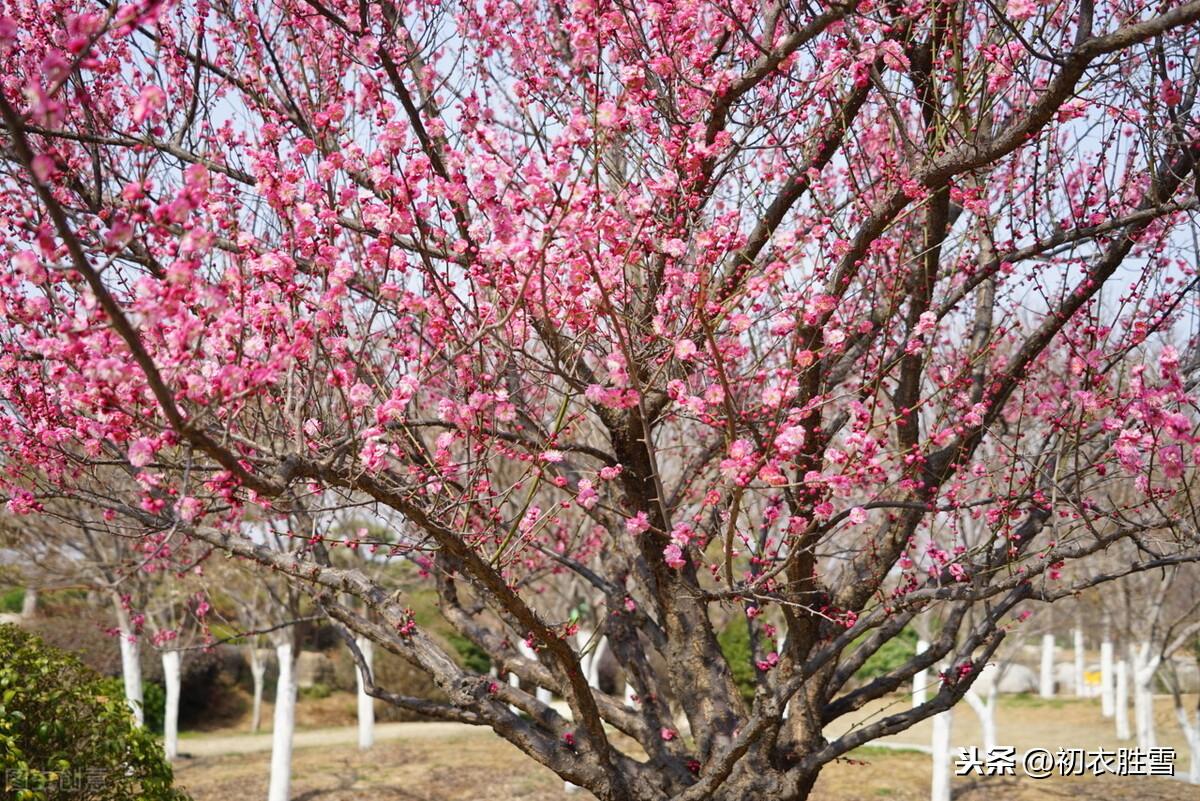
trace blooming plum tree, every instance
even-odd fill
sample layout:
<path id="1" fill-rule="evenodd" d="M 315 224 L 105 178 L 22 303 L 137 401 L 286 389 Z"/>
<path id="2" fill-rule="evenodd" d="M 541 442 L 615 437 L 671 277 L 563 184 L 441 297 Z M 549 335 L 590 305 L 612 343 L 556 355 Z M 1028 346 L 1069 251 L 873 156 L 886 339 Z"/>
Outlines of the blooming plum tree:
<path id="1" fill-rule="evenodd" d="M 392 2 L 388 0 L 1 1 L 0 358 L 2 483 L 10 511 L 24 515 L 117 473 L 122 490 L 82 498 L 146 535 L 200 542 L 273 569 L 339 624 L 432 674 L 446 701 L 412 699 L 370 683 L 377 697 L 426 714 L 488 727 L 561 776 L 605 799 L 805 799 L 823 764 L 956 704 L 1027 605 L 1053 601 L 1114 576 L 1196 559 L 1197 538 L 1183 509 L 1195 468 L 1194 350 L 1182 323 L 1194 309 L 1197 44 L 1200 4 L 1115 0 L 752 2 L 741 0 Z M 383 582 L 330 556 L 340 548 L 373 548 L 377 559 L 410 560 L 436 587 L 442 616 L 520 686 L 462 668 Z M 634 708 L 593 686 L 581 666 L 574 622 L 542 603 L 542 583 L 569 574 L 603 602 L 598 632 L 637 696 Z M 926 650 L 865 684 L 850 682 L 864 662 L 922 612 L 935 609 L 940 625 Z M 951 666 L 924 700 L 827 739 L 825 727 L 943 663 Z M 356 506 L 392 529 L 380 543 L 285 523 L 312 506 Z M 718 643 L 717 619 L 749 618 L 756 693 L 746 702 Z M 1136 536 L 1136 560 L 1100 575 L 1062 568 Z M 267 548 L 246 522 L 274 518 L 298 541 L 296 549 Z M 566 698 L 569 716 L 536 697 L 538 686 Z M 636 755 L 619 747 L 613 728 L 640 744 Z"/>

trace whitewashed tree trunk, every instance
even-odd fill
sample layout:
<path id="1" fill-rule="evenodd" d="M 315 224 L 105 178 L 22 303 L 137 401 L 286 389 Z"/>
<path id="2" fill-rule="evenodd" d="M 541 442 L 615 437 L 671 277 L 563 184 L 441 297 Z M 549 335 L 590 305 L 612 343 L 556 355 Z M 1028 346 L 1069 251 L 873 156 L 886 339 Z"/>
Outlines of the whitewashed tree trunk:
<path id="1" fill-rule="evenodd" d="M 925 702 L 927 695 L 928 669 L 921 669 L 913 675 L 912 702 L 913 707 L 919 706 Z M 918 655 L 928 650 L 930 643 L 923 639 L 918 639 L 916 646 L 916 652 Z"/>
<path id="2" fill-rule="evenodd" d="M 297 690 L 294 669 L 295 654 L 292 642 L 277 642 L 276 649 L 279 670 L 274 711 L 268 801 L 288 801 L 290 793 L 290 779 Z"/>
<path id="3" fill-rule="evenodd" d="M 950 801 L 951 797 L 950 787 L 951 773 L 951 747 L 952 709 L 934 715 L 932 721 L 932 777 L 930 801 Z"/>
<path id="4" fill-rule="evenodd" d="M 538 701 L 545 704 L 550 704 L 553 699 L 553 694 L 550 689 L 538 686 L 535 691 L 535 696 Z M 523 641 L 518 643 L 518 649 L 522 656 L 533 661 L 538 661 L 537 655 L 535 651 Z"/>
<path id="5" fill-rule="evenodd" d="M 600 671 L 601 663 L 609 648 L 607 637 L 601 637 L 594 650 L 589 661 L 587 673 L 587 678 L 589 685 L 594 688 L 598 688 L 600 681 Z"/>
<path id="6" fill-rule="evenodd" d="M 965 696 L 965 700 L 975 713 L 980 723 L 982 744 L 983 753 L 991 753 L 997 747 L 995 716 L 997 693 L 994 681 L 982 699 L 973 689 L 968 691 Z"/>
<path id="7" fill-rule="evenodd" d="M 22 603 L 21 617 L 24 619 L 30 619 L 36 616 L 38 605 L 38 593 L 36 588 L 28 586 L 25 590 Z"/>
<path id="8" fill-rule="evenodd" d="M 265 678 L 266 664 L 257 647 L 252 644 L 248 651 L 248 657 L 253 683 L 253 695 L 251 725 L 251 733 L 258 733 L 261 723 L 261 715 Z"/>
<path id="9" fill-rule="evenodd" d="M 1154 718 L 1152 686 L 1155 673 L 1159 663 L 1158 657 L 1151 657 L 1151 644 L 1145 641 L 1136 650 L 1131 647 L 1133 688 L 1134 696 L 1135 720 L 1138 748 L 1144 751 L 1157 746 Z"/>
<path id="10" fill-rule="evenodd" d="M 374 698 L 366 692 L 366 680 L 362 670 L 356 670 L 357 699 L 358 741 L 360 749 L 365 750 L 371 748 L 374 743 L 374 725 L 375 721 L 374 706 Z M 373 642 L 363 637 L 357 637 L 356 643 L 368 670 L 372 670 L 373 658 Z"/>
<path id="11" fill-rule="evenodd" d="M 167 759 L 174 760 L 178 755 L 178 716 L 181 686 L 181 652 L 174 650 L 162 651 L 161 656 L 165 686 L 164 737 L 164 749 Z"/>
<path id="12" fill-rule="evenodd" d="M 1083 628 L 1078 626 L 1073 630 L 1073 663 L 1074 695 L 1082 698 L 1085 694 L 1085 661 L 1084 652 L 1085 642 Z"/>
<path id="13" fill-rule="evenodd" d="M 126 700 L 139 727 L 144 726 L 143 697 L 143 686 L 140 662 L 140 645 L 129 618 L 128 613 L 118 596 L 114 595 L 113 601 L 118 623 L 118 635 L 121 658 L 122 676 Z"/>
<path id="14" fill-rule="evenodd" d="M 1055 688 L 1054 683 L 1054 670 L 1055 640 L 1053 634 L 1046 633 L 1042 636 L 1039 682 L 1039 695 L 1043 698 L 1050 698 L 1054 697 Z"/>
<path id="15" fill-rule="evenodd" d="M 510 686 L 514 688 L 520 688 L 520 680 L 515 672 L 510 671 L 508 674 L 508 681 Z M 520 712 L 519 708 L 514 705 L 510 704 L 508 709 L 514 714 L 519 714 Z"/>
<path id="16" fill-rule="evenodd" d="M 1181 699 L 1177 695 L 1175 701 L 1175 714 L 1180 727 L 1184 734 L 1189 754 L 1189 766 L 1188 781 L 1193 784 L 1200 784 L 1200 708 L 1194 719 L 1183 706 Z"/>
<path id="17" fill-rule="evenodd" d="M 1135 725 L 1138 748 L 1143 751 L 1156 746 L 1156 742 L 1153 715 L 1153 698 L 1149 688 L 1135 681 L 1134 691 Z"/>
<path id="18" fill-rule="evenodd" d="M 1129 740 L 1131 736 L 1128 713 L 1129 675 L 1129 668 L 1127 659 L 1119 659 L 1116 665 L 1115 700 L 1115 723 L 1116 737 L 1120 740 Z"/>
<path id="19" fill-rule="evenodd" d="M 1113 717 L 1115 705 L 1114 700 L 1114 668 L 1113 659 L 1114 647 L 1112 642 L 1106 637 L 1100 646 L 1101 700 L 1102 715 L 1107 718 Z"/>
<path id="20" fill-rule="evenodd" d="M 598 689 L 599 679 L 599 666 L 602 655 L 607 648 L 607 639 L 602 637 L 590 654 L 580 654 L 580 667 L 588 681 L 590 687 Z M 581 628 L 577 636 L 578 647 L 583 650 L 592 637 L 592 632 Z M 564 791 L 568 793 L 575 793 L 581 788 L 569 781 L 564 781 Z"/>

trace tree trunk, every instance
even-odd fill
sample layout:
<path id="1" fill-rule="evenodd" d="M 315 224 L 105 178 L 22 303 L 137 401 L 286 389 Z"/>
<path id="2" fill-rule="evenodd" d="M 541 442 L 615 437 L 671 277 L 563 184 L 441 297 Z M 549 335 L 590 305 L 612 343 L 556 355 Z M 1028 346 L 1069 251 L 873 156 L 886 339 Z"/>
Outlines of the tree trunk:
<path id="1" fill-rule="evenodd" d="M 294 651 L 292 642 L 282 642 L 275 645 L 279 667 L 273 722 L 273 736 L 268 795 L 268 801 L 288 801 L 290 792 L 290 776 L 297 690 L 294 672 Z"/>
<path id="2" fill-rule="evenodd" d="M 933 716 L 932 751 L 932 777 L 930 801 L 951 801 L 950 787 L 951 773 L 951 745 L 952 709 Z"/>
<path id="3" fill-rule="evenodd" d="M 520 680 L 516 673 L 510 671 L 508 674 L 508 682 L 511 687 L 516 688 L 520 688 Z M 520 714 L 520 710 L 514 705 L 510 704 L 508 709 L 514 714 Z"/>
<path id="4" fill-rule="evenodd" d="M 1189 766 L 1188 781 L 1193 784 L 1200 784 L 1200 708 L 1198 708 L 1194 720 L 1184 707 L 1180 693 L 1176 687 L 1174 694 L 1174 707 L 1177 720 L 1187 742 L 1189 757 Z"/>
<path id="5" fill-rule="evenodd" d="M 1153 715 L 1153 697 L 1148 685 L 1144 685 L 1135 681 L 1134 692 L 1135 722 L 1138 748 L 1143 751 L 1156 747 L 1156 738 Z"/>
<path id="6" fill-rule="evenodd" d="M 1128 698 L 1129 670 L 1128 661 L 1124 658 L 1117 661 L 1116 668 L 1115 705 L 1115 721 L 1116 737 L 1120 740 L 1129 740 L 1131 737 L 1128 713 Z"/>
<path id="7" fill-rule="evenodd" d="M 1100 645 L 1101 699 L 1102 715 L 1108 719 L 1114 716 L 1114 692 L 1113 659 L 1114 647 L 1112 642 L 1107 637 Z"/>
<path id="8" fill-rule="evenodd" d="M 927 693 L 928 669 L 921 669 L 913 675 L 912 702 L 913 707 L 919 706 L 925 702 Z M 916 653 L 920 654 L 928 650 L 930 643 L 924 639 L 918 639 L 916 646 Z"/>
<path id="9" fill-rule="evenodd" d="M 994 682 L 982 699 L 973 689 L 966 692 L 965 699 L 979 719 L 981 730 L 982 748 L 985 754 L 993 752 L 997 745 L 996 734 L 995 713 L 997 697 L 997 692 Z"/>
<path id="10" fill-rule="evenodd" d="M 137 726 L 141 727 L 144 723 L 143 702 L 143 686 L 140 662 L 140 646 L 127 612 L 119 597 L 115 595 L 113 600 L 118 623 L 118 634 L 121 657 L 122 676 L 126 700 L 131 709 Z"/>
<path id="11" fill-rule="evenodd" d="M 374 698 L 366 693 L 366 684 L 364 675 L 361 670 L 356 670 L 357 697 L 358 739 L 360 749 L 365 750 L 371 748 L 374 742 L 374 725 L 375 721 L 374 706 Z M 373 642 L 363 637 L 357 637 L 356 642 L 369 671 L 373 661 Z"/>
<path id="12" fill-rule="evenodd" d="M 38 593 L 36 588 L 32 587 L 27 587 L 24 592 L 22 604 L 21 615 L 22 619 L 30 619 L 36 616 L 38 605 Z"/>
<path id="13" fill-rule="evenodd" d="M 1054 670 L 1055 642 L 1054 635 L 1047 633 L 1042 636 L 1039 684 L 1039 695 L 1043 698 L 1053 698 L 1055 693 Z"/>
<path id="14" fill-rule="evenodd" d="M 1156 737 L 1153 706 L 1153 681 L 1159 662 L 1158 657 L 1151 657 L 1151 643 L 1145 642 L 1135 650 L 1131 646 L 1133 688 L 1134 692 L 1135 720 L 1138 748 L 1143 751 L 1156 747 Z"/>
<path id="15" fill-rule="evenodd" d="M 602 655 L 607 647 L 607 640 L 603 636 L 591 653 L 580 655 L 580 667 L 588 681 L 590 687 L 598 689 L 599 677 L 599 665 Z M 593 632 L 581 629 L 577 636 L 577 642 L 581 651 L 590 640 Z M 564 792 L 569 793 L 575 793 L 581 788 L 569 781 L 564 781 Z"/>
<path id="16" fill-rule="evenodd" d="M 595 688 L 600 688 L 600 672 L 602 662 L 609 650 L 609 645 L 607 637 L 601 637 L 591 658 L 589 664 L 588 679 L 589 685 Z"/>
<path id="17" fill-rule="evenodd" d="M 261 723 L 261 715 L 266 663 L 262 658 L 257 647 L 253 645 L 248 649 L 249 661 L 253 683 L 253 695 L 251 725 L 251 733 L 258 733 Z"/>
<path id="18" fill-rule="evenodd" d="M 538 686 L 535 690 L 535 697 L 540 703 L 549 704 L 553 701 L 553 693 L 547 688 Z M 533 661 L 537 661 L 537 655 L 535 651 L 523 641 L 518 643 L 518 650 L 522 656 Z"/>
<path id="19" fill-rule="evenodd" d="M 1084 650 L 1085 642 L 1083 629 L 1077 625 L 1073 632 L 1073 665 L 1074 693 L 1076 697 L 1083 697 L 1085 693 L 1085 665 Z"/>
<path id="20" fill-rule="evenodd" d="M 174 650 L 163 651 L 161 655 L 166 693 L 164 717 L 164 748 L 166 756 L 169 760 L 174 760 L 178 755 L 178 715 L 181 685 L 181 652 Z"/>

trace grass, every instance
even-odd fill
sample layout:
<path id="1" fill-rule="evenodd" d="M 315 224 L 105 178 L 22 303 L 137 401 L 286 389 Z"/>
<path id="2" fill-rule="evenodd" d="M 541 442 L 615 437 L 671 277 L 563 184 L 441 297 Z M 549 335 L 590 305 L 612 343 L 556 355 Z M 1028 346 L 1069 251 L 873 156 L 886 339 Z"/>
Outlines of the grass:
<path id="1" fill-rule="evenodd" d="M 1014 708 L 1039 709 L 1062 709 L 1069 705 L 1081 703 L 1096 703 L 1095 699 L 1082 699 L 1057 697 L 1046 699 L 1032 693 L 1020 693 L 1004 697 L 1004 704 L 1009 707 Z"/>

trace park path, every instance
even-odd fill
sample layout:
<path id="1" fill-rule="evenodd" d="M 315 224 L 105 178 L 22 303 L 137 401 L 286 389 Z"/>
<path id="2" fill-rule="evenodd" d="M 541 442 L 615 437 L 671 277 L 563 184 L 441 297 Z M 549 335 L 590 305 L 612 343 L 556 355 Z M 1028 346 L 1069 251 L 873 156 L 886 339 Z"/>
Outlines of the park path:
<path id="1" fill-rule="evenodd" d="M 1054 750 L 1059 747 L 1106 748 L 1133 747 L 1133 742 L 1116 740 L 1112 722 L 1101 717 L 1098 700 L 1065 699 L 1043 702 L 1032 699 L 1020 701 L 1005 698 L 996 713 L 999 745 L 1013 745 L 1021 752 L 1038 746 Z M 180 741 L 180 751 L 194 758 L 270 751 L 271 733 L 249 734 L 221 732 L 188 736 Z M 490 729 L 453 722 L 392 722 L 375 724 L 376 742 L 478 735 L 494 736 Z M 833 739 L 856 727 L 907 708 L 907 701 L 890 697 L 868 705 L 858 712 L 834 723 L 826 729 L 826 736 Z M 357 727 L 342 727 L 299 730 L 294 735 L 294 748 L 349 746 L 357 745 Z M 1169 697 L 1159 696 L 1154 699 L 1159 744 L 1177 748 L 1182 768 L 1186 760 L 1186 744 L 1174 720 Z M 931 723 L 924 721 L 903 732 L 875 741 L 870 745 L 892 749 L 929 751 Z M 952 739 L 956 748 L 979 743 L 981 737 L 977 718 L 964 704 L 954 710 Z M 570 715 L 565 705 L 559 703 L 560 713 Z"/>
<path id="2" fill-rule="evenodd" d="M 272 744 L 272 734 L 268 732 L 257 734 L 240 734 L 218 733 L 189 736 L 180 741 L 180 750 L 184 755 L 192 757 L 209 757 L 270 751 Z M 419 738 L 424 739 L 465 735 L 474 732 L 485 732 L 490 735 L 491 731 L 458 722 L 399 722 L 377 723 L 375 727 L 375 742 Z M 299 730 L 294 734 L 293 748 L 357 745 L 357 727 L 342 727 Z"/>

